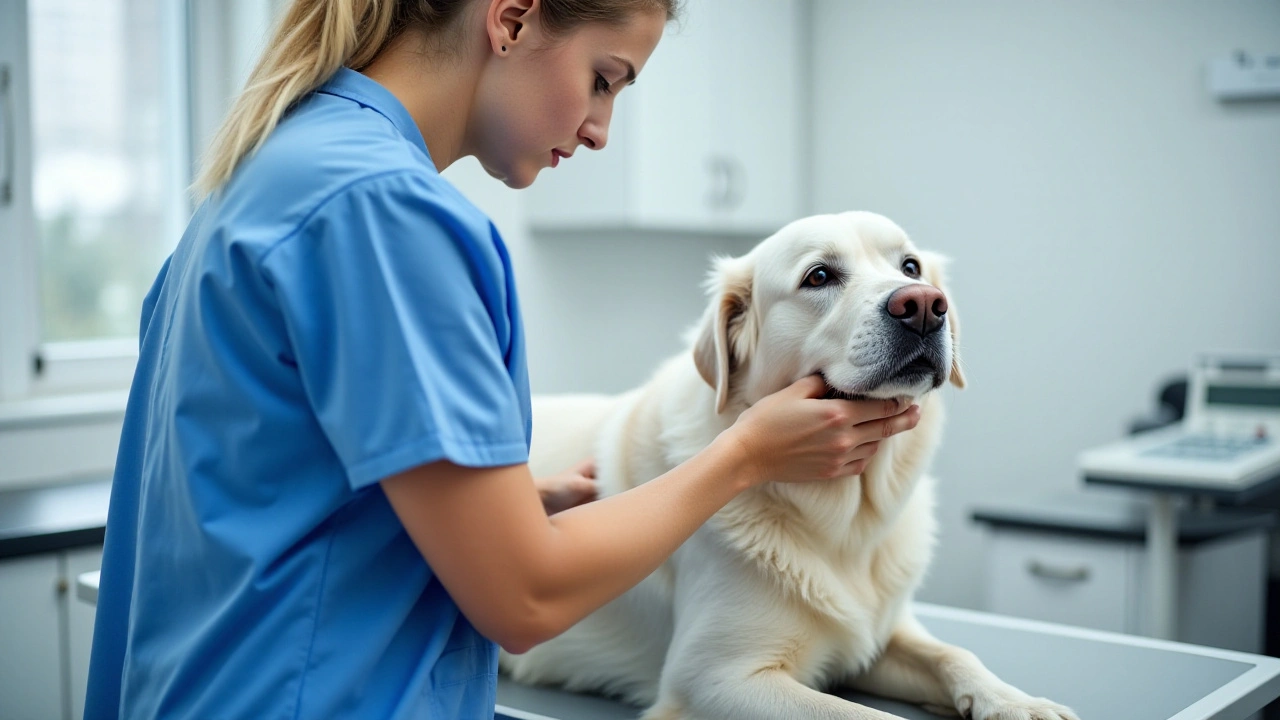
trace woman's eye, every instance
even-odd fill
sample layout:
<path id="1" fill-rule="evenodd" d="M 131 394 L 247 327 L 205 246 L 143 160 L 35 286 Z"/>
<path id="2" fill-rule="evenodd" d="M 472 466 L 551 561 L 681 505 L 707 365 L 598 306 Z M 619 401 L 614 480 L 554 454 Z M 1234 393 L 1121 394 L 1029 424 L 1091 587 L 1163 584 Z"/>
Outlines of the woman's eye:
<path id="1" fill-rule="evenodd" d="M 595 87 L 597 92 L 607 94 L 611 93 L 610 84 L 601 74 L 597 73 Z"/>
<path id="2" fill-rule="evenodd" d="M 830 273 L 826 268 L 821 266 L 813 269 L 807 274 L 803 282 L 804 286 L 811 287 L 820 287 L 826 285 L 830 279 Z"/>
<path id="3" fill-rule="evenodd" d="M 915 280 L 921 276 L 921 270 L 919 261 L 913 258 L 907 258 L 902 265 L 902 272 Z"/>

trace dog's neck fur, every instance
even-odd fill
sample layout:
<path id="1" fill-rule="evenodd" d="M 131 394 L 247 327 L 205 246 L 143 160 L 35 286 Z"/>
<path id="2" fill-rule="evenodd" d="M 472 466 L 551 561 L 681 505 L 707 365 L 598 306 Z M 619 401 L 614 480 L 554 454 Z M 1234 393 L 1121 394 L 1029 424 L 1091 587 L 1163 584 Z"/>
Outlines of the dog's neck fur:
<path id="1" fill-rule="evenodd" d="M 862 475 L 827 481 L 818 480 L 810 483 L 768 483 L 745 493 L 734 503 L 747 507 L 769 507 L 772 515 L 778 507 L 788 508 L 785 515 L 771 522 L 784 522 L 809 540 L 813 550 L 838 561 L 872 551 L 881 543 L 911 498 L 931 459 L 933 448 L 920 446 L 932 434 L 928 426 L 942 423 L 942 407 L 935 394 L 931 393 L 919 400 L 922 412 L 918 431 L 908 431 L 884 441 Z M 759 520 L 743 517 L 744 521 L 751 522 Z"/>
<path id="2" fill-rule="evenodd" d="M 757 566 L 767 576 L 776 579 L 808 605 L 830 617 L 842 619 L 846 605 L 838 598 L 843 570 L 865 566 L 873 572 L 891 572 L 900 577 L 886 585 L 908 591 L 923 572 L 930 552 L 914 555 L 925 559 L 909 567 L 898 567 L 890 553 L 881 553 L 901 515 L 914 498 L 926 504 L 916 512 L 926 512 L 932 524 L 932 486 L 917 498 L 917 492 L 935 448 L 921 446 L 937 435 L 933 430 L 942 422 L 942 405 L 935 392 L 920 399 L 922 416 L 917 428 L 884 441 L 863 475 L 834 480 L 795 484 L 769 483 L 742 493 L 711 519 L 707 526 Z M 662 443 L 672 468 L 709 444 L 718 433 L 729 427 L 748 406 L 739 398 L 732 398 L 724 414 L 714 412 L 714 391 L 704 383 L 691 362 L 676 361 L 663 370 L 682 374 L 688 393 L 671 393 L 681 403 L 670 416 L 681 419 L 662 428 Z M 799 562 L 798 553 L 825 558 L 825 571 L 820 577 L 801 568 L 812 568 L 812 563 Z M 797 538 L 805 547 L 796 547 Z"/>

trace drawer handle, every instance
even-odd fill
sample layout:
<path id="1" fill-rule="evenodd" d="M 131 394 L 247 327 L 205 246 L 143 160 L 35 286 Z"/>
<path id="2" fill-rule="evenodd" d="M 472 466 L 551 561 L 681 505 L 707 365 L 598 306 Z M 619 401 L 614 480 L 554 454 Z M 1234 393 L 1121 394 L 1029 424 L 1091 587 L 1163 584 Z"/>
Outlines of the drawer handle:
<path id="1" fill-rule="evenodd" d="M 10 69 L 8 65 L 0 65 L 0 106 L 3 110 L 3 142 L 4 152 L 3 175 L 0 179 L 0 206 L 8 205 L 13 198 L 15 139 L 13 103 L 12 99 L 13 93 Z"/>
<path id="2" fill-rule="evenodd" d="M 1047 564 L 1037 560 L 1030 560 L 1027 564 L 1027 571 L 1034 576 L 1046 579 L 1069 582 L 1083 582 L 1089 578 L 1090 572 L 1087 566 L 1064 567 Z"/>

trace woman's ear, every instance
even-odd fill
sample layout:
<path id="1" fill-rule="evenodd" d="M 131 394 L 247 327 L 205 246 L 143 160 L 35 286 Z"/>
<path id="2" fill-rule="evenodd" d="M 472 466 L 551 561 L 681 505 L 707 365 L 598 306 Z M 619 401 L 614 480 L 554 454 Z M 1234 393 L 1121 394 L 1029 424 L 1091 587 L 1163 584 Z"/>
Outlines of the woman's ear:
<path id="1" fill-rule="evenodd" d="M 712 299 L 705 312 L 693 344 L 695 366 L 701 376 L 716 392 L 716 413 L 723 412 L 728 402 L 732 375 L 739 369 L 739 353 L 743 352 L 746 341 L 744 334 L 751 301 L 752 275 L 751 265 L 743 259 L 720 258 L 716 262 L 707 283 Z"/>
<path id="2" fill-rule="evenodd" d="M 495 54 L 506 55 L 521 39 L 526 25 L 539 7 L 539 0 L 490 0 L 488 10 L 485 16 L 485 26 L 491 49 Z"/>
<path id="3" fill-rule="evenodd" d="M 951 341 L 952 362 L 948 379 L 955 387 L 963 389 L 967 384 L 962 370 L 959 349 L 959 324 L 956 304 L 947 285 L 946 269 L 950 262 L 949 258 L 933 252 L 920 252 L 921 258 L 924 268 L 924 280 L 943 292 L 947 298 L 947 308 L 946 319 Z"/>

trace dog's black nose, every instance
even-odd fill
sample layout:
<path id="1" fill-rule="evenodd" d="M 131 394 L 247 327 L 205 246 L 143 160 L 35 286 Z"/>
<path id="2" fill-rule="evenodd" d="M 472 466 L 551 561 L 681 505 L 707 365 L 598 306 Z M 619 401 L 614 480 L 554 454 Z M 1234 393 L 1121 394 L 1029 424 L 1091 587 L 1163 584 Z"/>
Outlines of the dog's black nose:
<path id="1" fill-rule="evenodd" d="M 924 337 L 939 330 L 942 326 L 948 307 L 945 295 L 937 288 L 924 284 L 911 284 L 898 289 L 889 296 L 885 309 L 888 314 L 910 331 Z"/>

